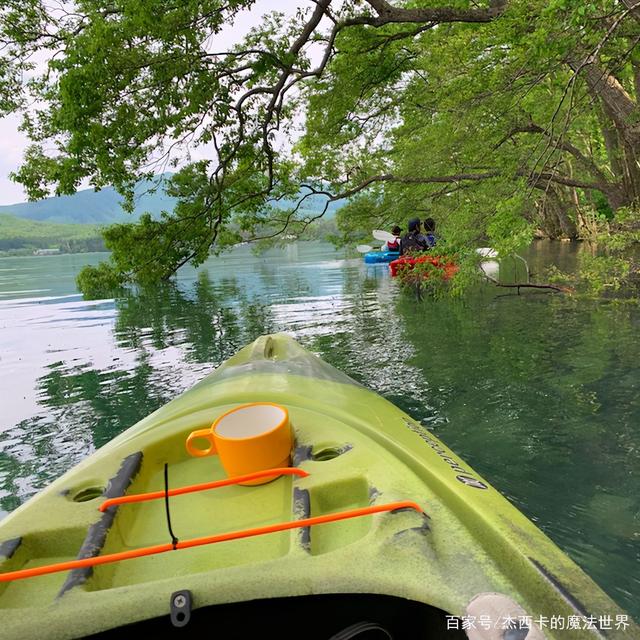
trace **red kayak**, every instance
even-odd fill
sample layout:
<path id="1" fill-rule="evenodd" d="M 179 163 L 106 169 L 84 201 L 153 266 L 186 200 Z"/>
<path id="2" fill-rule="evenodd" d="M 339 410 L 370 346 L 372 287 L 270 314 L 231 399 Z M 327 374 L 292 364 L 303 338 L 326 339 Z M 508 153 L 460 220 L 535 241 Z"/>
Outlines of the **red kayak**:
<path id="1" fill-rule="evenodd" d="M 390 270 L 393 277 L 413 269 L 416 264 L 430 263 L 435 267 L 443 271 L 443 278 L 447 280 L 451 278 L 460 268 L 446 256 L 438 256 L 425 254 L 414 256 L 403 256 L 389 263 Z M 423 275 L 428 278 L 428 272 Z"/>

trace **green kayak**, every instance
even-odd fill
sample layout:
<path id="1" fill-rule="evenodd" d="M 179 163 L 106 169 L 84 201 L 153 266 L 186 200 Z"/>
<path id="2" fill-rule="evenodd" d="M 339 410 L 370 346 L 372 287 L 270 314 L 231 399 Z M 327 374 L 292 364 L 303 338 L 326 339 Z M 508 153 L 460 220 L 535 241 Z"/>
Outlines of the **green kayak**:
<path id="1" fill-rule="evenodd" d="M 310 353 L 285 334 L 259 337 L 194 387 L 118 436 L 0 522 L 0 602 L 3 638 L 127 637 L 148 633 L 186 633 L 192 637 L 249 638 L 265 636 L 345 640 L 349 638 L 469 638 L 473 640 L 538 640 L 542 638 L 640 638 L 640 628 L 575 564 L 486 481 L 411 417 Z M 184 446 L 189 433 L 207 428 L 225 413 L 248 403 L 272 403 L 285 409 L 293 436 L 290 466 L 251 485 L 227 481 L 219 456 L 193 457 Z"/>

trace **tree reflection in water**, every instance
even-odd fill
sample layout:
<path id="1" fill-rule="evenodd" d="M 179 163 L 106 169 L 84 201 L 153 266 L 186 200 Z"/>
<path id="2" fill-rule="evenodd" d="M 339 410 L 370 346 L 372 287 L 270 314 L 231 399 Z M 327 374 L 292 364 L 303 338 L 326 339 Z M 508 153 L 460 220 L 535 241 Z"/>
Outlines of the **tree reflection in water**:
<path id="1" fill-rule="evenodd" d="M 214 287 L 205 270 L 189 288 L 172 283 L 128 293 L 115 301 L 117 313 L 114 332 L 117 347 L 134 359 L 134 365 L 121 369 L 118 356 L 107 369 L 95 369 L 90 363 L 58 362 L 48 367 L 48 373 L 38 379 L 37 391 L 42 412 L 18 423 L 0 435 L 0 509 L 12 511 L 27 497 L 47 485 L 88 454 L 169 401 L 259 335 L 273 331 L 269 307 L 249 299 L 233 278 L 225 278 Z"/>

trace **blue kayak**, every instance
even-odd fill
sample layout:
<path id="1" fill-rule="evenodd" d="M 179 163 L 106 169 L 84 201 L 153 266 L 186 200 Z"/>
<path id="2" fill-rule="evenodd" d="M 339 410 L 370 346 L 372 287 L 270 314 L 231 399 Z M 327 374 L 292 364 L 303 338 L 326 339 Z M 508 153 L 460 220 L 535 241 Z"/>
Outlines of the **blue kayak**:
<path id="1" fill-rule="evenodd" d="M 364 254 L 364 260 L 366 264 L 389 263 L 398 258 L 400 254 L 396 251 L 372 251 Z"/>

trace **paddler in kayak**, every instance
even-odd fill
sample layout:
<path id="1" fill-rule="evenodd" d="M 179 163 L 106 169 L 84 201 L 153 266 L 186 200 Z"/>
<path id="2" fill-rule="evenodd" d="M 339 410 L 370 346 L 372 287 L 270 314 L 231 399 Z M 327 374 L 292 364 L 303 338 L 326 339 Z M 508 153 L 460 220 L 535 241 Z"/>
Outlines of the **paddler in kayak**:
<path id="1" fill-rule="evenodd" d="M 427 248 L 429 249 L 435 246 L 437 239 L 435 232 L 436 224 L 434 218 L 426 218 L 423 223 L 424 227 L 424 234 L 422 234 L 422 238 Z"/>
<path id="2" fill-rule="evenodd" d="M 400 247 L 401 235 L 402 231 L 399 226 L 395 225 L 391 230 L 392 235 L 393 233 L 394 239 L 392 240 L 387 240 L 382 246 L 380 250 L 384 252 L 385 251 L 400 252 Z"/>
<path id="3" fill-rule="evenodd" d="M 408 223 L 408 233 L 403 236 L 400 242 L 400 256 L 423 251 L 427 249 L 426 239 L 421 233 L 421 226 L 419 218 L 411 218 Z"/>

